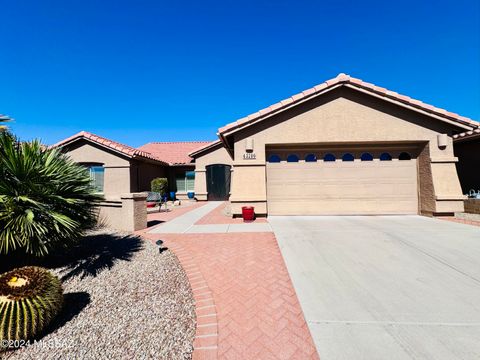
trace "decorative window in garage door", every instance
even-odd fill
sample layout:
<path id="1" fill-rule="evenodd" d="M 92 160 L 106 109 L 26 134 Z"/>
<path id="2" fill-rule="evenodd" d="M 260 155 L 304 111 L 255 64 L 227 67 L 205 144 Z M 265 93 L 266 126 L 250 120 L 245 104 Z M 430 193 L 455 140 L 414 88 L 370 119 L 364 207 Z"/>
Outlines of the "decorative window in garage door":
<path id="1" fill-rule="evenodd" d="M 383 161 L 390 161 L 392 160 L 392 156 L 388 153 L 382 153 L 380 156 L 380 160 Z"/>
<path id="2" fill-rule="evenodd" d="M 277 163 L 281 162 L 281 159 L 279 155 L 273 154 L 274 155 L 270 155 L 268 159 L 268 162 L 273 163 Z"/>
<path id="3" fill-rule="evenodd" d="M 299 157 L 295 154 L 289 154 L 287 158 L 287 162 L 299 162 Z"/>
<path id="4" fill-rule="evenodd" d="M 317 158 L 315 154 L 307 154 L 305 157 L 305 162 L 316 162 L 317 160 Z"/>
<path id="5" fill-rule="evenodd" d="M 411 160 L 411 156 L 410 154 L 406 152 L 401 152 L 399 156 L 399 160 Z"/>
<path id="6" fill-rule="evenodd" d="M 369 153 L 363 153 L 361 156 L 361 161 L 373 161 L 373 155 Z"/>
<path id="7" fill-rule="evenodd" d="M 323 160 L 326 162 L 332 162 L 336 161 L 336 159 L 334 155 L 330 153 L 326 153 L 328 154 L 325 154 Z"/>
<path id="8" fill-rule="evenodd" d="M 354 161 L 354 156 L 350 153 L 345 153 L 342 157 L 342 161 Z"/>

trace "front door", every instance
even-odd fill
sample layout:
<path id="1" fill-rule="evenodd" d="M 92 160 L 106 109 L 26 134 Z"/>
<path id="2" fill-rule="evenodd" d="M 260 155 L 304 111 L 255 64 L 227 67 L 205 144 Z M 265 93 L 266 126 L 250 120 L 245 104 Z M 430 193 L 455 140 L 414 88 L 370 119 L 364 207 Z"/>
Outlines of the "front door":
<path id="1" fill-rule="evenodd" d="M 217 164 L 206 166 L 207 190 L 208 194 L 206 199 L 215 201 L 222 200 L 228 200 L 229 196 L 230 188 L 230 180 L 231 174 L 229 165 Z"/>

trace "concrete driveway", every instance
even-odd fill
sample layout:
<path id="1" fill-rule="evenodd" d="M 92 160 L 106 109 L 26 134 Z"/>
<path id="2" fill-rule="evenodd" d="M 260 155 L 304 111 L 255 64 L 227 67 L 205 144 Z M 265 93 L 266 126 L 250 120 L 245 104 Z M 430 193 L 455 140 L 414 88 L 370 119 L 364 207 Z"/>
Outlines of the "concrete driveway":
<path id="1" fill-rule="evenodd" d="M 295 217 L 279 216 L 269 218 L 285 261 L 321 359 L 473 359 L 480 359 L 480 228 L 418 216 L 365 216 Z"/>

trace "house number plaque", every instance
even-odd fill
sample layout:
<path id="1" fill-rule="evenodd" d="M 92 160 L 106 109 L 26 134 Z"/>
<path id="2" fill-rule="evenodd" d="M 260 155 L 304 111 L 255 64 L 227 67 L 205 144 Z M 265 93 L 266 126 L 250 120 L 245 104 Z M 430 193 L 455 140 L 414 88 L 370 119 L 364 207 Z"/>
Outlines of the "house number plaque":
<path id="1" fill-rule="evenodd" d="M 256 159 L 256 154 L 252 152 L 246 152 L 248 153 L 244 153 L 243 158 L 245 160 L 252 160 Z"/>

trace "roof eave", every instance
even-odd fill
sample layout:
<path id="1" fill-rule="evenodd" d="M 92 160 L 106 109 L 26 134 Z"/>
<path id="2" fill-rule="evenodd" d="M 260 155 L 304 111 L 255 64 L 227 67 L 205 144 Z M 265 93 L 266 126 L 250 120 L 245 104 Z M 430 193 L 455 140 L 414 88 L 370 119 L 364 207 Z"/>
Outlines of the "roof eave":
<path id="1" fill-rule="evenodd" d="M 163 165 L 168 166 L 169 164 L 163 161 L 138 154 L 129 154 L 125 152 L 119 150 L 114 147 L 108 146 L 102 143 L 89 138 L 83 135 L 78 136 L 67 140 L 68 141 L 63 141 L 50 146 L 50 148 L 62 148 L 78 141 L 83 140 L 101 147 L 105 149 L 109 150 L 129 159 L 133 159 L 152 162 L 159 163 Z"/>
<path id="2" fill-rule="evenodd" d="M 401 106 L 434 118 L 466 130 L 469 130 L 480 127 L 480 123 L 470 119 L 465 118 L 465 120 L 449 116 L 448 112 L 391 91 L 368 84 L 356 79 L 348 77 L 337 80 L 329 80 L 322 84 L 286 99 L 237 121 L 219 129 L 218 134 L 223 143 L 227 143 L 227 137 L 235 133 L 296 106 L 333 90 L 339 87 L 344 86 Z M 425 105 L 423 106 L 412 104 L 411 101 Z M 383 89 L 383 91 L 376 91 L 376 89 Z M 268 110 L 272 107 L 276 107 L 272 110 Z M 426 110 L 429 108 L 433 109 L 430 111 Z M 300 97 L 296 101 L 295 97 Z M 407 99 L 402 102 L 402 98 Z"/>
<path id="3" fill-rule="evenodd" d="M 206 152 L 215 147 L 222 144 L 221 140 L 219 138 L 218 140 L 207 145 L 202 148 L 195 150 L 187 154 L 191 157 L 194 158 L 203 153 Z"/>

